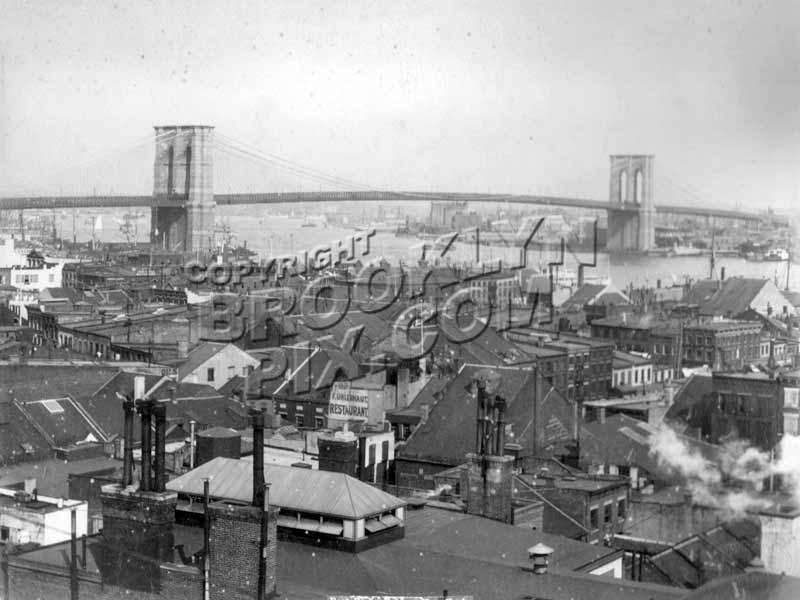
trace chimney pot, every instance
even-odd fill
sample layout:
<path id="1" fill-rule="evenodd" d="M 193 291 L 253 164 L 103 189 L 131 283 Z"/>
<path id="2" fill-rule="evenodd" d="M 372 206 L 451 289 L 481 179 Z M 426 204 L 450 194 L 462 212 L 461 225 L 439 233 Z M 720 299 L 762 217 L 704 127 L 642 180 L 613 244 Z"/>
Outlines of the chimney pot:
<path id="1" fill-rule="evenodd" d="M 134 396 L 133 396 L 135 400 L 140 400 L 144 399 L 145 391 L 145 379 L 144 375 L 136 375 L 134 378 Z"/>
<path id="2" fill-rule="evenodd" d="M 547 573 L 549 556 L 555 551 L 548 546 L 542 543 L 538 543 L 527 550 L 529 557 L 532 561 L 533 567 L 533 572 L 536 574 L 543 574 Z"/>

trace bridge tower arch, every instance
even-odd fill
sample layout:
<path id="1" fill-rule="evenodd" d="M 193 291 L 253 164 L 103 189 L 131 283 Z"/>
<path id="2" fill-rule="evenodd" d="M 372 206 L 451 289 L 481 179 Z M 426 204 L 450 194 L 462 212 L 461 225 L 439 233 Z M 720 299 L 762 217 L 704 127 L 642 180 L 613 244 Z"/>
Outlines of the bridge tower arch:
<path id="1" fill-rule="evenodd" d="M 655 215 L 654 190 L 654 155 L 610 155 L 610 185 L 608 218 L 607 249 L 614 252 L 649 251 L 655 247 L 654 219 Z"/>
<path id="2" fill-rule="evenodd" d="M 155 126 L 154 188 L 151 221 L 151 243 L 168 251 L 202 255 L 212 248 L 215 220 L 215 205 L 213 185 L 213 126 L 179 125 L 175 126 Z"/>

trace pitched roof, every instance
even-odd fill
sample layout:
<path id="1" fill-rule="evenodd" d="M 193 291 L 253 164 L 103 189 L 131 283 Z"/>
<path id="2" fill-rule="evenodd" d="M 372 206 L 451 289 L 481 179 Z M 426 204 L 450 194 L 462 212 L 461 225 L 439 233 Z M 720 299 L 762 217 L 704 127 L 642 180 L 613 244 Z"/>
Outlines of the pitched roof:
<path id="1" fill-rule="evenodd" d="M 736 521 L 715 526 L 711 530 L 691 536 L 675 545 L 656 554 L 647 560 L 656 567 L 660 575 L 666 578 L 671 584 L 686 588 L 696 588 L 715 578 L 744 573 L 750 562 L 760 554 L 760 526 L 750 519 L 741 519 Z"/>
<path id="2" fill-rule="evenodd" d="M 283 509 L 335 516 L 347 519 L 359 519 L 405 506 L 405 502 L 387 493 L 343 473 L 270 465 L 265 465 L 265 481 L 270 484 L 269 497 L 270 504 Z M 167 490 L 199 496 L 203 494 L 203 479 L 211 477 L 210 496 L 246 502 L 252 501 L 252 456 L 240 460 L 218 457 L 167 483 Z"/>
<path id="3" fill-rule="evenodd" d="M 229 344 L 207 341 L 200 344 L 190 352 L 186 358 L 178 367 L 178 378 L 183 379 L 192 373 L 224 349 Z"/>
<path id="4" fill-rule="evenodd" d="M 568 311 L 573 310 L 581 310 L 586 304 L 629 304 L 630 300 L 623 292 L 611 284 L 602 284 L 584 283 L 573 295 L 562 304 L 561 308 Z"/>
<path id="5" fill-rule="evenodd" d="M 400 453 L 400 457 L 434 461 L 453 466 L 463 463 L 466 454 L 475 451 L 475 426 L 476 400 L 471 392 L 472 379 L 475 374 L 485 367 L 481 365 L 466 365 L 443 391 L 443 397 L 431 406 L 427 421 L 415 430 Z M 528 369 L 507 368 L 502 370 L 498 394 L 507 401 L 506 421 L 513 429 L 516 436 L 514 441 L 525 446 L 532 440 L 532 418 L 531 403 L 536 390 L 536 371 Z"/>
<path id="6" fill-rule="evenodd" d="M 237 402 L 221 395 L 210 386 L 199 384 L 176 383 L 169 379 L 151 375 L 145 375 L 145 389 L 151 392 L 150 397 L 156 400 L 171 400 L 166 402 L 168 422 L 175 424 L 187 423 L 191 420 L 195 420 L 201 428 L 208 426 L 239 427 L 246 421 L 245 409 Z M 117 394 L 129 394 L 133 391 L 135 373 L 121 372 L 97 389 L 90 397 L 75 399 L 110 436 L 123 434 L 123 418 L 120 399 Z M 140 429 L 137 425 L 134 429 L 134 441 L 139 440 Z"/>
<path id="7" fill-rule="evenodd" d="M 720 283 L 719 289 L 700 305 L 700 315 L 711 315 L 734 316 L 746 311 L 759 293 L 770 281 L 765 279 L 737 278 L 728 279 Z"/>
<path id="8" fill-rule="evenodd" d="M 665 482 L 681 480 L 667 467 L 662 465 L 651 452 L 650 438 L 656 432 L 656 427 L 623 414 L 616 414 L 607 418 L 605 424 L 598 421 L 583 424 L 581 431 L 580 449 L 581 461 L 592 460 L 603 463 L 624 466 L 636 466 L 647 471 L 653 478 Z M 689 437 L 678 434 L 680 438 L 708 460 L 718 460 L 718 447 Z"/>
<path id="9" fill-rule="evenodd" d="M 668 421 L 676 421 L 704 431 L 710 432 L 710 422 L 712 407 L 712 376 L 708 374 L 692 374 L 683 384 L 675 394 L 672 404 L 667 411 L 664 418 Z"/>

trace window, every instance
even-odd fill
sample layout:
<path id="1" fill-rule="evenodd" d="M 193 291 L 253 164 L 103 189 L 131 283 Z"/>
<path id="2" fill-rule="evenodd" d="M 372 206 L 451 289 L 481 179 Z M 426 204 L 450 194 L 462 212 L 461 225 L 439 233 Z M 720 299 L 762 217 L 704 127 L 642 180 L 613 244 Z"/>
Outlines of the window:
<path id="1" fill-rule="evenodd" d="M 800 429 L 800 415 L 788 413 L 784 413 L 783 424 L 784 434 L 789 435 L 796 435 L 800 434 L 799 427 Z"/>
<path id="2" fill-rule="evenodd" d="M 50 414 L 54 414 L 65 413 L 64 409 L 61 405 L 58 400 L 42 400 L 42 404 Z"/>
<path id="3" fill-rule="evenodd" d="M 304 416 L 302 415 L 296 415 L 295 418 L 295 423 L 298 428 L 303 427 L 304 425 Z"/>
<path id="4" fill-rule="evenodd" d="M 618 506 L 617 515 L 618 519 L 624 519 L 626 515 L 625 514 L 626 507 L 625 504 L 625 499 L 619 499 L 618 502 Z"/>
<path id="5" fill-rule="evenodd" d="M 284 412 L 280 412 L 279 415 L 282 421 L 287 421 L 288 419 L 288 413 Z"/>
<path id="6" fill-rule="evenodd" d="M 792 408 L 796 409 L 800 408 L 800 388 L 790 388 L 786 387 L 784 390 L 784 408 Z"/>
<path id="7" fill-rule="evenodd" d="M 214 369 L 212 368 L 208 368 L 207 371 L 207 382 L 213 382 L 214 380 Z"/>
<path id="8" fill-rule="evenodd" d="M 231 365 L 228 368 L 228 377 L 229 379 L 234 377 L 236 375 L 236 371 L 235 366 Z"/>
<path id="9" fill-rule="evenodd" d="M 592 508 L 590 511 L 590 529 L 598 529 L 599 525 L 598 518 L 598 508 Z"/>
<path id="10" fill-rule="evenodd" d="M 252 371 L 251 372 L 252 367 L 250 366 L 243 366 L 242 369 L 242 377 L 247 377 Z"/>
<path id="11" fill-rule="evenodd" d="M 612 519 L 612 503 L 608 503 L 604 505 L 604 522 L 607 523 L 611 523 Z"/>
<path id="12" fill-rule="evenodd" d="M 325 426 L 325 421 L 323 417 L 315 416 L 314 420 L 315 424 L 315 429 L 323 429 Z"/>
<path id="13" fill-rule="evenodd" d="M 0 542 L 6 542 L 9 540 L 10 536 L 10 531 L 9 527 L 3 526 L 1 527 L 0 528 Z"/>

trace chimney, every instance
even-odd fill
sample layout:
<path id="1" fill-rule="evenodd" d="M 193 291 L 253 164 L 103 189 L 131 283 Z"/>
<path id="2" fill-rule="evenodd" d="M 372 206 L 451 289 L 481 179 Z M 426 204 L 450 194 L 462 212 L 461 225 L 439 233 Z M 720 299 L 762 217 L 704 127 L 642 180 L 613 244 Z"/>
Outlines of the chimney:
<path id="1" fill-rule="evenodd" d="M 723 265 L 720 270 L 720 280 L 723 281 L 725 280 L 726 272 L 725 268 Z"/>
<path id="2" fill-rule="evenodd" d="M 24 481 L 24 491 L 28 494 L 33 495 L 36 489 L 36 485 L 37 481 L 36 478 L 26 478 Z"/>
<path id="3" fill-rule="evenodd" d="M 496 442 L 494 454 L 498 456 L 503 456 L 505 449 L 505 411 L 506 405 L 505 400 L 498 396 L 495 402 L 495 406 L 497 410 L 497 418 L 495 442 Z"/>
<path id="4" fill-rule="evenodd" d="M 264 460 L 264 415 L 263 411 L 259 410 L 251 413 L 253 432 L 253 489 L 252 506 L 263 508 L 265 499 Z"/>
<path id="5" fill-rule="evenodd" d="M 579 288 L 583 286 L 584 282 L 584 267 L 586 267 L 582 264 L 578 265 L 577 283 L 577 287 Z"/>
<path id="6" fill-rule="evenodd" d="M 165 468 L 166 424 L 166 407 L 164 403 L 157 403 L 153 408 L 153 414 L 155 418 L 155 474 L 154 491 L 159 492 L 164 492 L 166 483 Z"/>
<path id="7" fill-rule="evenodd" d="M 542 543 L 537 543 L 536 545 L 528 549 L 528 555 L 532 562 L 532 567 L 533 573 L 538 575 L 547 573 L 549 557 L 554 551 L 552 548 Z"/>
<path id="8" fill-rule="evenodd" d="M 133 484 L 133 449 L 134 427 L 134 410 L 135 403 L 134 399 L 126 398 L 123 402 L 124 421 L 123 438 L 123 473 L 122 486 L 127 487 Z"/>
<path id="9" fill-rule="evenodd" d="M 152 451 L 151 432 L 151 421 L 153 405 L 152 400 L 141 400 L 139 408 L 141 419 L 141 476 L 140 491 L 152 491 L 151 474 L 151 455 Z"/>

